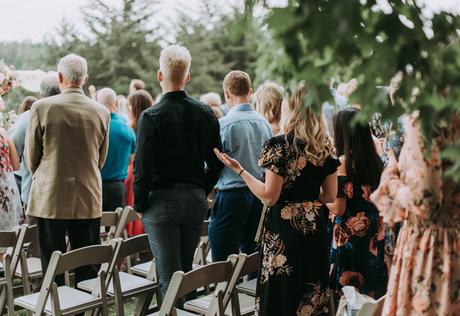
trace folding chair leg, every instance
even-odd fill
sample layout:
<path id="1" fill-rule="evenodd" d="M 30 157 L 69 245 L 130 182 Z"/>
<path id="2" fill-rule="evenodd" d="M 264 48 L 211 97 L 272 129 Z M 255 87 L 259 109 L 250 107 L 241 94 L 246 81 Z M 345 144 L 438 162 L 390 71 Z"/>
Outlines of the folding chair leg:
<path id="1" fill-rule="evenodd" d="M 154 291 L 150 291 L 140 296 L 136 305 L 135 313 L 134 315 L 138 316 L 142 316 L 147 314 L 149 308 L 153 297 Z"/>
<path id="2" fill-rule="evenodd" d="M 114 292 L 114 298 L 116 313 L 117 316 L 124 316 L 123 296 L 121 290 L 121 286 L 118 272 L 116 268 L 115 267 L 113 274 L 112 279 L 113 277 L 113 286 L 115 294 Z"/>
<path id="3" fill-rule="evenodd" d="M 6 306 L 6 296 L 7 292 L 6 288 L 1 288 L 0 291 L 0 315 L 3 315 L 4 310 Z"/>
<path id="4" fill-rule="evenodd" d="M 232 316 L 241 316 L 239 299 L 238 294 L 238 293 L 235 289 L 232 294 L 231 302 L 232 312 Z"/>

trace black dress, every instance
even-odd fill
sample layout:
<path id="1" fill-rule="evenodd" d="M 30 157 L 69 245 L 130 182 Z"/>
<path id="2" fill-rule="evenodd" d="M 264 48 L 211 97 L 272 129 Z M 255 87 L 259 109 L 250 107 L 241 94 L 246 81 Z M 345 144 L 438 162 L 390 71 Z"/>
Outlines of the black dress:
<path id="1" fill-rule="evenodd" d="M 260 276 L 258 284 L 257 311 L 259 315 L 291 316 L 296 315 L 327 315 L 329 303 L 328 280 L 329 267 L 328 260 L 329 245 L 327 232 L 328 210 L 322 203 L 318 201 L 321 185 L 327 176 L 334 173 L 339 165 L 339 161 L 332 156 L 326 159 L 322 164 L 316 162 L 304 152 L 305 144 L 298 142 L 294 145 L 292 135 L 281 135 L 268 140 L 265 145 L 259 162 L 260 166 L 282 176 L 284 180 L 281 196 L 276 204 L 268 210 L 265 222 L 261 248 L 261 261 Z"/>

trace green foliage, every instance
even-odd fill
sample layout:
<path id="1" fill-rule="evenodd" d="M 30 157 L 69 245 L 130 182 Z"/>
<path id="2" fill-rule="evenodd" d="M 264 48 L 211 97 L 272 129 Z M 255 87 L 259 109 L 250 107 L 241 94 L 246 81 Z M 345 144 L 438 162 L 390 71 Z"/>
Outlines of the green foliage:
<path id="1" fill-rule="evenodd" d="M 246 71 L 254 79 L 258 52 L 259 38 L 262 34 L 260 24 L 240 9 L 235 7 L 231 13 L 223 15 L 218 12 L 219 8 L 208 6 L 197 20 L 183 15 L 179 20 L 176 38 L 178 43 L 187 47 L 190 51 L 193 59 L 191 70 L 192 79 L 187 88 L 192 94 L 197 95 L 211 91 L 222 94 L 222 82 L 225 75 L 231 70 L 237 69 Z"/>
<path id="2" fill-rule="evenodd" d="M 146 88 L 154 95 L 160 92 L 159 86 L 154 78 L 158 65 L 158 58 L 160 51 L 159 38 L 155 36 L 155 30 L 148 27 L 149 22 L 153 16 L 153 7 L 150 1 L 134 0 L 122 0 L 122 5 L 120 9 L 108 5 L 102 0 L 96 0 L 82 9 L 85 25 L 89 31 L 89 35 L 84 35 L 76 31 L 73 26 L 65 22 L 61 26 L 58 38 L 54 42 L 58 49 L 49 50 L 49 61 L 56 64 L 63 55 L 70 53 L 80 54 L 88 60 L 89 74 L 90 75 L 88 84 L 94 85 L 98 88 L 109 86 L 121 94 L 127 94 L 130 80 L 138 77 L 146 82 Z"/>
<path id="3" fill-rule="evenodd" d="M 368 118 L 375 112 L 381 112 L 384 118 L 395 118 L 402 114 L 419 110 L 424 133 L 429 139 L 437 124 L 443 120 L 451 119 L 452 112 L 459 110 L 460 90 L 457 85 L 460 81 L 460 49 L 459 40 L 460 16 L 447 12 L 434 13 L 430 19 L 417 1 L 397 0 L 389 0 L 385 11 L 378 7 L 376 0 L 345 0 L 341 1 L 319 0 L 289 0 L 286 8 L 269 8 L 266 22 L 276 42 L 288 57 L 274 60 L 269 67 L 276 75 L 282 75 L 285 82 L 305 80 L 309 88 L 307 103 L 318 108 L 330 96 L 327 87 L 328 81 L 333 78 L 342 81 L 356 77 L 360 84 L 359 88 L 353 95 L 353 100 L 363 105 L 363 115 Z M 403 79 L 397 92 L 394 105 L 390 105 L 384 91 L 375 87 L 389 85 L 391 79 L 400 72 Z M 460 158 L 460 151 L 457 144 L 455 150 L 450 149 L 449 158 Z M 256 1 L 247 0 L 247 5 L 252 6 Z M 456 172 L 455 177 L 460 180 L 460 173 Z"/>
<path id="4" fill-rule="evenodd" d="M 25 70 L 29 70 L 40 69 L 46 71 L 51 70 L 55 70 L 56 66 L 52 64 L 47 63 L 47 56 L 48 46 L 42 43 L 20 42 L 0 42 L 0 59 L 4 60 L 5 64 L 10 65 L 14 65 L 16 69 Z M 3 111 L 6 112 L 17 109 L 23 99 L 27 96 L 33 96 L 37 98 L 38 94 L 32 93 L 21 88 L 14 88 L 3 97 L 6 107 Z"/>
<path id="5" fill-rule="evenodd" d="M 41 69 L 46 71 L 50 70 L 54 70 L 55 66 L 54 64 L 50 64 L 46 62 L 47 46 L 41 43 L 23 42 L 0 42 L 0 60 L 2 58 L 7 65 L 14 65 L 16 69 L 26 70 Z"/>

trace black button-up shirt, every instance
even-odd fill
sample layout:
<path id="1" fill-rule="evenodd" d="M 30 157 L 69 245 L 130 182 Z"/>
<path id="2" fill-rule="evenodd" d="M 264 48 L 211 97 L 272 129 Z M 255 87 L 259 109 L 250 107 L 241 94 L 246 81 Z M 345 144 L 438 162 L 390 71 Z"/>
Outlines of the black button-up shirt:
<path id="1" fill-rule="evenodd" d="M 189 96 L 185 91 L 173 91 L 163 95 L 159 103 L 143 112 L 140 118 L 138 126 L 137 147 L 135 155 L 134 170 L 135 178 L 134 182 L 135 206 L 136 211 L 141 212 L 145 211 L 148 205 L 149 194 L 154 190 L 171 188 L 176 183 L 188 183 L 202 187 L 208 195 L 216 183 L 223 165 L 217 158 L 213 152 L 214 148 L 222 149 L 218 120 L 209 106 L 197 101 Z"/>

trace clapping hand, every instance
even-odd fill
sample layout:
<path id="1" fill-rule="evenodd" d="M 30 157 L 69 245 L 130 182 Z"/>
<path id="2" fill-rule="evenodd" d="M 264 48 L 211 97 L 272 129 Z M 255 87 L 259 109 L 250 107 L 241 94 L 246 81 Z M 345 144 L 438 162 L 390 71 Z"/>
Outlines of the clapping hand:
<path id="1" fill-rule="evenodd" d="M 221 152 L 216 148 L 215 147 L 214 151 L 218 159 L 237 174 L 240 173 L 243 168 L 242 167 L 240 163 L 236 160 L 230 157 L 226 154 Z"/>

